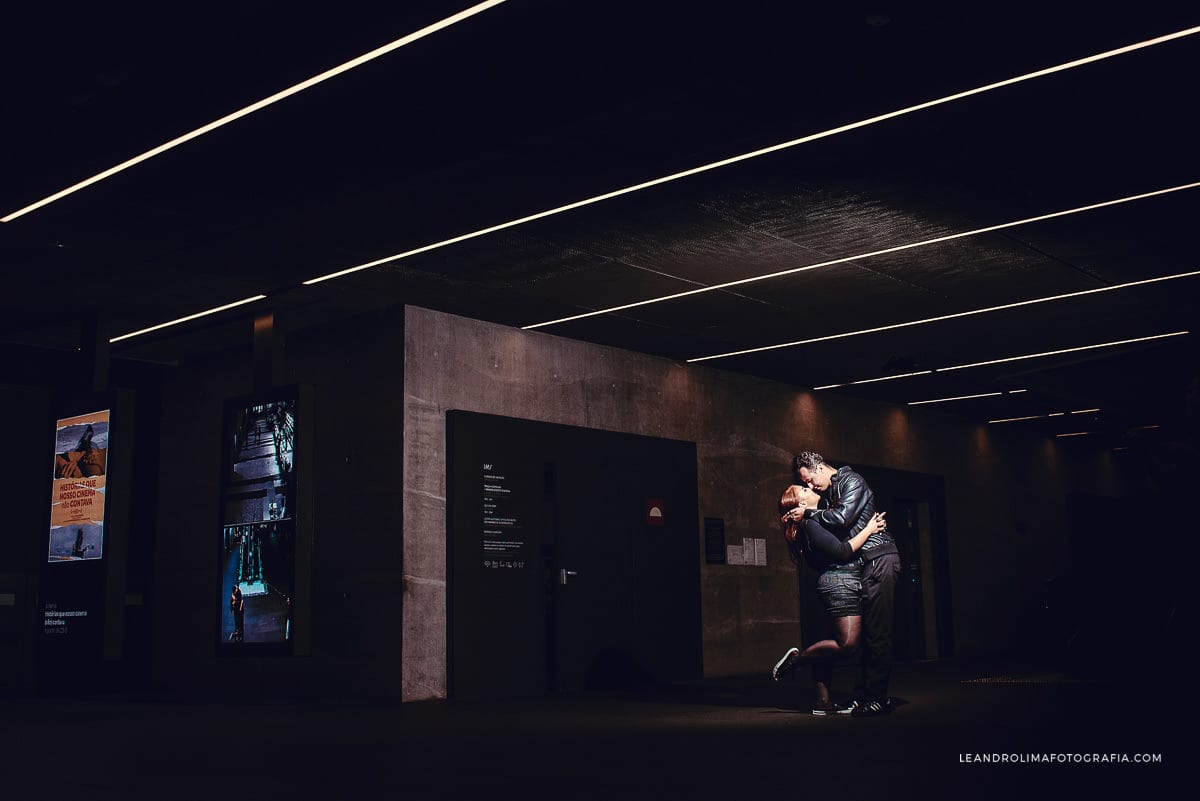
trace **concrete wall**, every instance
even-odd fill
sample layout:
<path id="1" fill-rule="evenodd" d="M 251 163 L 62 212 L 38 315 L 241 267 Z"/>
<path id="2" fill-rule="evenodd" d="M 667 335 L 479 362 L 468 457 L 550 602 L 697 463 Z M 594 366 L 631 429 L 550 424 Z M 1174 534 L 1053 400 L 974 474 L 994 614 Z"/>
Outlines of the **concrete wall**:
<path id="1" fill-rule="evenodd" d="M 768 539 L 768 568 L 702 565 L 704 660 L 707 676 L 761 673 L 796 636 L 799 614 L 795 574 L 777 535 L 773 511 L 793 451 L 810 447 L 851 463 L 943 475 L 946 488 L 955 637 L 958 654 L 997 653 L 1014 645 L 1017 620 L 1044 580 L 1067 564 L 1065 494 L 1076 490 L 1098 495 L 1114 492 L 1114 467 L 1103 455 L 1081 462 L 1078 447 L 1016 437 L 1016 429 L 973 425 L 934 411 L 868 403 L 648 356 L 416 309 L 395 309 L 289 335 L 282 383 L 305 382 L 314 390 L 308 421 L 314 439 L 311 507 L 314 521 L 311 621 L 312 657 L 287 660 L 216 659 L 212 645 L 217 564 L 213 529 L 219 501 L 220 423 L 223 400 L 253 388 L 249 329 L 245 347 L 138 379 L 137 415 L 152 454 L 137 457 L 127 591 L 142 604 L 127 610 L 125 671 L 144 644 L 154 683 L 172 689 L 223 689 L 435 698 L 445 695 L 445 410 L 453 408 L 697 442 L 700 507 L 696 523 L 697 548 L 702 548 L 701 517 L 722 517 L 731 543 L 749 535 Z M 0 618 L 0 688 L 29 686 L 36 622 L 32 601 L 45 533 L 46 476 L 20 467 L 44 460 L 50 429 L 19 425 L 13 432 L 5 489 L 15 530 L 28 532 L 0 543 L 0 593 L 14 598 Z M 3 387 L 0 397 L 12 420 L 42 419 L 50 427 L 52 388 Z"/>
<path id="2" fill-rule="evenodd" d="M 945 477 L 955 642 L 959 654 L 994 654 L 1014 646 L 1018 618 L 1045 578 L 1062 569 L 1066 558 L 1065 494 L 1071 491 L 1112 492 L 1115 466 L 1104 456 L 1081 462 L 1051 440 L 1017 438 L 1016 431 L 971 424 L 944 414 L 798 390 L 775 382 L 410 307 L 406 310 L 404 338 L 404 537 L 403 698 L 411 700 L 446 696 L 445 411 L 457 409 L 697 442 L 700 504 L 696 547 L 702 548 L 702 517 L 724 517 L 728 541 L 764 536 L 768 542 L 768 568 L 702 565 L 702 619 L 705 675 L 761 674 L 796 637 L 799 614 L 795 571 L 778 536 L 774 509 L 781 489 L 789 482 L 791 454 L 809 448 L 849 462 L 940 475 Z M 1043 556 L 1030 559 L 1033 547 Z"/>

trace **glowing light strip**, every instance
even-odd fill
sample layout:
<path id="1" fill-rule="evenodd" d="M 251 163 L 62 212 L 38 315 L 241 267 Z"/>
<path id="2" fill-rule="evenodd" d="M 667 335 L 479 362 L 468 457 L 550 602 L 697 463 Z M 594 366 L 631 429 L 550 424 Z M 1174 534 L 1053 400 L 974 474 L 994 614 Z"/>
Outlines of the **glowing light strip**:
<path id="1" fill-rule="evenodd" d="M 1129 288 L 1131 287 L 1184 278 L 1200 276 L 1200 270 L 1136 281 L 1105 287 L 1062 294 L 978 309 L 854 331 L 712 355 L 687 359 L 689 363 L 711 360 L 755 353 L 850 337 L 915 326 L 1042 303 Z"/>
<path id="2" fill-rule="evenodd" d="M 1186 335 L 1190 331 L 1180 331 L 1164 334 L 1109 342 L 1045 352 L 985 361 L 936 369 L 937 372 L 942 372 L 1030 359 L 1120 345 Z"/>
<path id="3" fill-rule="evenodd" d="M 261 294 L 221 306 L 142 329 L 118 336 L 110 339 L 109 343 L 113 343 L 151 332 L 214 314 L 233 308 L 260 300 L 265 299 L 266 295 Z"/>
<path id="4" fill-rule="evenodd" d="M 1010 389 L 1009 394 L 1014 394 L 1023 393 L 1029 391 L 1026 389 L 1019 389 L 1017 390 L 1011 390 Z"/>
<path id="5" fill-rule="evenodd" d="M 557 214 L 757 157 L 782 150 L 995 89 L 1073 68 L 1200 33 L 1200 25 L 1151 39 L 944 97 L 690 169 L 424 246 L 305 281 L 304 285 L 311 285 Z M 771 278 L 869 256 L 913 248 L 1038 221 L 1197 187 L 1199 182 L 1166 189 L 939 238 L 830 262 L 733 282 L 523 327 L 527 330 L 582 318 Z M 393 49 L 505 1 L 489 0 L 379 49 Z M 131 161 L 0 220 L 6 222 L 136 163 Z M 125 335 L 122 339 L 220 311 L 216 309 Z M 147 158 L 181 142 L 182 138 L 142 155 Z M 375 57 L 379 50 L 359 58 Z M 326 79 L 318 75 L 312 81 Z M 863 383 L 888 379 L 873 379 Z"/>
<path id="6" fill-rule="evenodd" d="M 929 400 L 910 402 L 906 405 L 920 405 L 953 401 L 986 397 L 1001 396 L 1004 392 L 991 392 L 986 393 Z"/>
<path id="7" fill-rule="evenodd" d="M 861 384 L 900 379 L 912 376 L 930 374 L 934 372 L 933 370 L 927 370 L 915 372 L 895 375 L 838 384 L 828 385 L 812 388 L 815 390 L 821 390 L 857 384 Z"/>
<path id="8" fill-rule="evenodd" d="M 476 231 L 351 267 L 302 282 L 307 285 L 326 281 L 495 232 L 607 200 L 807 143 L 1006 86 L 1092 63 L 1195 34 L 1200 32 L 1200 25 L 1144 41 L 972 89 L 756 150 L 543 211 Z M 768 278 L 772 275 L 664 297 L 522 327 L 531 329 L 689 295 Z"/>
<path id="9" fill-rule="evenodd" d="M 1094 413 L 1102 410 L 1098 408 L 1090 409 L 1071 411 L 1070 414 L 1075 414 Z"/>
<path id="10" fill-rule="evenodd" d="M 1038 419 L 1046 419 L 1054 417 L 1065 416 L 1066 412 L 1057 412 L 1041 415 L 1037 415 L 989 420 L 988 423 L 1000 423 Z M 1084 410 L 1077 412 L 1070 412 L 1073 414 L 1088 412 L 1099 412 L 1101 409 L 1094 409 L 1090 410 Z"/>
<path id="11" fill-rule="evenodd" d="M 570 316 L 521 327 L 528 330 L 591 317 L 657 303 L 735 287 L 868 258 L 932 245 L 1014 227 L 1026 224 L 1079 213 L 1197 187 L 1200 181 L 1165 189 L 1018 220 L 850 256 L 825 261 L 799 267 L 722 283 Z"/>
<path id="12" fill-rule="evenodd" d="M 1064 433 L 1056 434 L 1056 437 L 1069 437 L 1089 435 L 1095 432 L 1075 432 L 1073 433 Z"/>
<path id="13" fill-rule="evenodd" d="M 919 375 L 944 372 L 994 364 L 1030 359 L 1139 342 L 1149 341 L 1190 334 L 1189 330 L 1142 337 L 1070 348 L 961 365 L 937 368 L 929 370 L 884 377 L 813 387 L 814 391 L 896 379 Z M 1060 416 L 1066 413 L 1060 412 L 1048 416 Z"/>
<path id="14" fill-rule="evenodd" d="M 0 222 L 10 222 L 22 216 L 121 172 L 198 137 L 359 66 L 505 2 L 505 0 L 488 0 L 478 4 L 312 77 L 165 143 L 1 218 Z"/>

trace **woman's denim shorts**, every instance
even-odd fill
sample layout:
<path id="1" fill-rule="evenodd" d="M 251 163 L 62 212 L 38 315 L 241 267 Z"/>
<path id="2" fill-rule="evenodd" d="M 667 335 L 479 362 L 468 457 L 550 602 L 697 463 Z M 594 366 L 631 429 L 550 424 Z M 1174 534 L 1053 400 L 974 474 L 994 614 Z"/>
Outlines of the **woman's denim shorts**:
<path id="1" fill-rule="evenodd" d="M 819 575 L 817 582 L 817 591 L 828 614 L 834 618 L 853 616 L 860 616 L 862 612 L 862 591 L 861 568 L 857 565 L 852 568 L 837 568 L 828 570 Z"/>

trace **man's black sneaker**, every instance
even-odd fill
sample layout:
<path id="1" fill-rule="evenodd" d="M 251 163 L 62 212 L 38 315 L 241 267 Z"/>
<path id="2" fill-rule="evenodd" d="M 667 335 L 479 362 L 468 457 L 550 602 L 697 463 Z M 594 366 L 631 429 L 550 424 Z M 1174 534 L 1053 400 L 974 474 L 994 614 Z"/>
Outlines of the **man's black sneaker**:
<path id="1" fill-rule="evenodd" d="M 814 706 L 811 713 L 818 716 L 835 715 L 848 715 L 852 713 L 852 707 L 848 706 L 844 706 L 834 703 L 824 706 Z"/>
<path id="2" fill-rule="evenodd" d="M 776 681 L 780 681 L 782 676 L 786 673 L 792 670 L 799 658 L 800 650 L 792 646 L 774 666 L 772 670 L 772 678 Z"/>
<path id="3" fill-rule="evenodd" d="M 882 701 L 877 700 L 862 702 L 856 702 L 851 714 L 858 717 L 866 717 L 886 715 L 892 713 L 892 706 L 889 698 Z"/>

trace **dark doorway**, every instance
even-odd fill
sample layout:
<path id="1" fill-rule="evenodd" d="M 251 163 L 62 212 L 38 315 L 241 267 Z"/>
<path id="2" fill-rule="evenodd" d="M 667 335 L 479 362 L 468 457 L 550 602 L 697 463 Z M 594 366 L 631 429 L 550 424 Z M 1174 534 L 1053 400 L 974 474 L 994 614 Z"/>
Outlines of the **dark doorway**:
<path id="1" fill-rule="evenodd" d="M 953 631 L 951 611 L 944 489 L 942 476 L 870 466 L 851 465 L 865 478 L 875 495 L 877 509 L 887 513 L 888 529 L 896 541 L 900 554 L 902 572 L 898 578 L 895 597 L 894 658 L 898 660 L 945 658 L 953 655 Z"/>
<path id="2" fill-rule="evenodd" d="M 1073 673 L 1099 677 L 1127 676 L 1144 669 L 1147 658 L 1142 649 L 1119 646 L 1135 637 L 1156 644 L 1150 661 L 1162 665 L 1181 665 L 1192 662 L 1191 654 L 1179 632 L 1186 627 L 1183 618 L 1189 581 L 1170 580 L 1154 583 L 1152 609 L 1136 602 L 1134 593 L 1144 585 L 1117 581 L 1098 592 L 1097 577 L 1111 574 L 1113 561 L 1133 552 L 1129 543 L 1150 532 L 1116 522 L 1118 515 L 1130 502 L 1129 498 L 1073 492 L 1066 495 L 1066 516 L 1070 559 L 1046 582 L 1036 615 L 1023 622 L 1022 630 L 1038 653 Z"/>
<path id="3" fill-rule="evenodd" d="M 656 682 L 697 678 L 702 676 L 699 581 L 700 549 L 695 447 L 692 443 L 471 413 L 447 412 L 448 614 L 450 692 L 453 697 L 493 697 L 614 688 Z"/>

